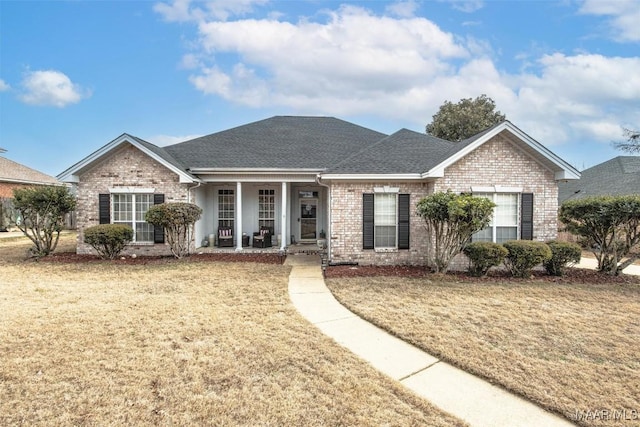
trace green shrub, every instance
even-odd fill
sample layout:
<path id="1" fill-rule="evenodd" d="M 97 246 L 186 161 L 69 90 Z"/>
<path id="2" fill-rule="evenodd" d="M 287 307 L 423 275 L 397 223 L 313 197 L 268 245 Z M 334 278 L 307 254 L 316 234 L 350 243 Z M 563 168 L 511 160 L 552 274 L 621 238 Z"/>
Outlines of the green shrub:
<path id="1" fill-rule="evenodd" d="M 463 249 L 463 253 L 469 258 L 470 262 L 469 273 L 474 276 L 485 276 L 490 268 L 501 264 L 508 253 L 507 249 L 502 245 L 490 242 L 472 242 Z"/>
<path id="2" fill-rule="evenodd" d="M 569 263 L 576 263 L 580 261 L 581 255 L 581 247 L 575 243 L 555 241 L 547 242 L 553 256 L 543 264 L 548 274 L 556 276 L 564 276 L 566 268 Z"/>
<path id="3" fill-rule="evenodd" d="M 598 262 L 598 270 L 611 275 L 618 275 L 628 266 L 635 262 L 640 256 L 637 249 L 640 245 L 640 195 L 622 195 L 618 196 L 604 196 L 590 197 L 564 202 L 560 209 L 559 218 L 568 231 L 580 237 L 585 246 L 591 249 Z"/>
<path id="4" fill-rule="evenodd" d="M 193 241 L 192 231 L 194 223 L 201 217 L 202 209 L 193 203 L 176 202 L 153 205 L 147 212 L 145 216 L 145 220 L 152 225 L 159 227 L 163 227 L 171 251 L 176 258 L 181 258 L 189 254 L 191 242 Z"/>
<path id="5" fill-rule="evenodd" d="M 449 191 L 435 193 L 421 199 L 416 205 L 416 213 L 425 220 L 427 238 L 435 243 L 427 253 L 427 264 L 437 272 L 443 273 L 447 271 L 453 258 L 462 251 L 465 246 L 470 242 L 473 234 L 489 225 L 495 204 L 484 197 L 478 197 L 468 194 L 456 194 Z"/>
<path id="6" fill-rule="evenodd" d="M 67 187 L 61 186 L 32 186 L 13 189 L 13 203 L 16 215 L 15 220 L 16 226 L 33 242 L 34 246 L 31 250 L 32 254 L 39 257 L 48 255 L 54 251 L 57 246 L 60 234 L 64 225 L 65 215 L 73 211 L 76 206 L 76 198 L 72 195 Z"/>
<path id="7" fill-rule="evenodd" d="M 505 259 L 505 265 L 514 277 L 519 277 L 523 278 L 531 276 L 532 269 L 536 266 L 549 260 L 552 255 L 551 250 L 548 245 L 542 242 L 525 240 L 512 240 L 504 243 L 503 246 L 507 249 L 508 253 Z"/>
<path id="8" fill-rule="evenodd" d="M 104 224 L 87 228 L 84 232 L 84 242 L 92 246 L 98 253 L 102 259 L 115 259 L 133 238 L 133 231 L 131 227 L 121 224 Z"/>

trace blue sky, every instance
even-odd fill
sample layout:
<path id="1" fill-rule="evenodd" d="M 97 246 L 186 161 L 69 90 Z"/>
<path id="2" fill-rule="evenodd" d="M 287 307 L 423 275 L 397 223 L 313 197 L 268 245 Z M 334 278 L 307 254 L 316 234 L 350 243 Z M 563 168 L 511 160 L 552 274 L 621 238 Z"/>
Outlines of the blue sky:
<path id="1" fill-rule="evenodd" d="M 7 149 L 6 157 L 54 176 L 124 132 L 163 146 L 276 115 L 322 115 L 338 117 L 389 134 L 404 127 L 421 132 L 442 103 L 488 94 L 510 121 L 580 170 L 625 153 L 614 150 L 610 142 L 622 139 L 622 127 L 640 129 L 640 0 L 493 1 L 489 0 L 367 1 L 172 0 L 160 1 L 0 1 L 0 147 Z"/>

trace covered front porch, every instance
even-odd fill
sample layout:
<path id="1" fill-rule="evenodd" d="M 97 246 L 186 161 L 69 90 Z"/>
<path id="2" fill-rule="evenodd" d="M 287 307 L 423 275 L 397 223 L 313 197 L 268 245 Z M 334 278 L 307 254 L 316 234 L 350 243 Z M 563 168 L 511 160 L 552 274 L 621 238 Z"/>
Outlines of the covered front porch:
<path id="1" fill-rule="evenodd" d="M 316 247 L 317 240 L 325 238 L 328 233 L 329 187 L 315 182 L 315 177 L 295 180 L 296 181 L 263 179 L 238 179 L 234 181 L 218 179 L 200 184 L 195 190 L 195 203 L 203 209 L 202 217 L 195 225 L 195 245 L 198 251 L 208 252 L 223 251 L 283 251 L 295 244 L 299 243 Z M 255 237 L 261 233 L 261 229 L 269 230 L 270 235 L 267 244 L 257 244 Z M 219 230 L 228 230 L 221 233 L 228 235 L 221 240 Z"/>

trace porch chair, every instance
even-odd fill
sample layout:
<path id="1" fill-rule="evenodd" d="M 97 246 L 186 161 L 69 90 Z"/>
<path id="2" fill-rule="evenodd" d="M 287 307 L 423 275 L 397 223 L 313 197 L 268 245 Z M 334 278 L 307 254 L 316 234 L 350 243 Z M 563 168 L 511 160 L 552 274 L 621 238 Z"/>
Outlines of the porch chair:
<path id="1" fill-rule="evenodd" d="M 233 247 L 234 244 L 233 240 L 233 228 L 226 226 L 220 226 L 218 229 L 218 247 Z"/>
<path id="2" fill-rule="evenodd" d="M 272 231 L 270 227 L 260 227 L 260 232 L 253 232 L 253 248 L 267 248 L 272 246 L 272 242 L 271 238 L 272 234 Z"/>

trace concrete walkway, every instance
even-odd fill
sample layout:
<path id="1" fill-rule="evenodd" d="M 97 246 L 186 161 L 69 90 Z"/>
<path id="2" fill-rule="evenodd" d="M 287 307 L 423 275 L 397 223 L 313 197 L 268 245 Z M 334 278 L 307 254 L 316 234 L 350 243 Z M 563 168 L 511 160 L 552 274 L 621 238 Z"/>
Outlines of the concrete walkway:
<path id="1" fill-rule="evenodd" d="M 522 426 L 569 426 L 574 425 L 562 417 L 550 413 L 529 402 L 487 382 L 450 365 L 399 339 L 360 318 L 340 304 L 325 285 L 321 270 L 319 257 L 311 255 L 288 255 L 286 264 L 292 266 L 289 281 L 289 296 L 298 311 L 325 334 L 369 363 L 378 370 L 394 379 L 440 408 L 464 420 L 472 426 L 498 427 L 503 426 L 515 427 Z"/>

